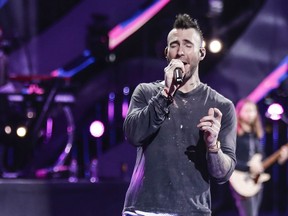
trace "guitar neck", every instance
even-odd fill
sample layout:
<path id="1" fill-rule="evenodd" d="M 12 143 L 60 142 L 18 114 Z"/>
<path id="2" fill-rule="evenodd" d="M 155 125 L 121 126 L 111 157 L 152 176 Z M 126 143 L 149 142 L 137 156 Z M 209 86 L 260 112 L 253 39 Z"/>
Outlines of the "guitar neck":
<path id="1" fill-rule="evenodd" d="M 280 149 L 278 150 L 271 155 L 262 162 L 262 163 L 264 170 L 271 166 L 271 165 L 277 161 L 280 156 Z M 288 142 L 287 144 L 284 145 L 288 146 Z"/>

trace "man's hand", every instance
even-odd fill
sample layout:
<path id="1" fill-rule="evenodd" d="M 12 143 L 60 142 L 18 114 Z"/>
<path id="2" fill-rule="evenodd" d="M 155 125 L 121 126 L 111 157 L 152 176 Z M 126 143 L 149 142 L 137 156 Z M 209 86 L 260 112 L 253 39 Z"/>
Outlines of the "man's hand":
<path id="1" fill-rule="evenodd" d="M 206 142 L 207 148 L 216 145 L 217 140 L 221 125 L 222 114 L 220 110 L 216 108 L 210 108 L 208 112 L 208 115 L 200 119 L 200 123 L 196 126 L 201 130 L 204 131 L 204 141 Z"/>
<path id="2" fill-rule="evenodd" d="M 262 155 L 258 153 L 254 155 L 248 163 L 250 173 L 254 175 L 256 175 L 261 174 L 264 170 L 261 160 L 262 160 Z"/>
<path id="3" fill-rule="evenodd" d="M 284 162 L 286 162 L 288 158 L 288 148 L 285 144 L 285 146 L 282 146 L 280 150 L 280 155 L 278 161 L 279 164 L 284 164 Z"/>
<path id="4" fill-rule="evenodd" d="M 180 85 L 181 84 L 177 84 L 175 79 L 174 78 L 174 70 L 177 68 L 181 68 L 183 72 L 184 70 L 184 65 L 182 61 L 178 59 L 172 59 L 169 63 L 164 69 L 165 75 L 164 73 L 165 87 L 166 88 L 169 94 L 169 95 L 173 96 L 175 92 Z M 183 77 L 183 74 L 182 75 Z"/>

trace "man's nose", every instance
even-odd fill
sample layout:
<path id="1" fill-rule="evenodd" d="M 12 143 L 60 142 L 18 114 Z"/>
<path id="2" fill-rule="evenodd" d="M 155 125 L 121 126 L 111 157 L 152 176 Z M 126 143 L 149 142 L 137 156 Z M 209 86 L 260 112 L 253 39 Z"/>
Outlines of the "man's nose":
<path id="1" fill-rule="evenodd" d="M 179 56 L 184 55 L 184 51 L 182 46 L 180 46 L 177 53 Z"/>

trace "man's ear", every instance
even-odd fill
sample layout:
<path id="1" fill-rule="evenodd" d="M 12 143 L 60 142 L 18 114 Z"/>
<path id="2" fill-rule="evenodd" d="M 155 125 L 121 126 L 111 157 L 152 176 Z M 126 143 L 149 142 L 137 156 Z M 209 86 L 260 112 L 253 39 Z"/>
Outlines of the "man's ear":
<path id="1" fill-rule="evenodd" d="M 167 46 L 164 50 L 164 54 L 167 59 L 168 48 Z"/>
<path id="2" fill-rule="evenodd" d="M 199 51 L 200 53 L 200 57 L 202 61 L 206 55 L 206 49 L 204 47 L 200 47 Z"/>
<path id="3" fill-rule="evenodd" d="M 169 61 L 167 54 L 168 54 L 168 48 L 167 46 L 164 50 L 164 55 L 167 61 Z"/>

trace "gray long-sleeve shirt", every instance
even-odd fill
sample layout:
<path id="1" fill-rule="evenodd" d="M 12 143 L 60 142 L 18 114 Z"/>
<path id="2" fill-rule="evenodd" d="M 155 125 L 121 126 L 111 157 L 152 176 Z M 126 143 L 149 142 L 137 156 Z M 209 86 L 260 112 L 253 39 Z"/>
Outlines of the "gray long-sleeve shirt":
<path id="1" fill-rule="evenodd" d="M 210 177 L 214 178 L 219 183 L 227 182 L 235 167 L 236 117 L 233 103 L 206 85 L 202 83 L 195 89 L 188 93 L 184 93 L 177 91 L 172 104 L 163 97 L 160 92 L 164 86 L 159 82 L 146 84 L 141 84 L 137 86 L 132 96 L 127 117 L 124 123 L 124 132 L 129 142 L 137 147 L 137 156 L 133 174 L 125 199 L 124 211 L 132 211 L 139 210 L 147 212 L 158 212 L 175 214 L 180 216 L 199 215 L 211 215 Z M 206 149 L 206 145 L 203 139 L 203 133 L 196 127 L 200 119 L 208 114 L 208 110 L 212 107 L 217 107 L 223 114 L 221 125 L 221 129 L 218 138 L 221 143 L 221 152 L 207 154 Z M 221 177 L 218 177 L 219 170 L 226 171 Z M 222 167 L 226 162 L 225 169 Z"/>

